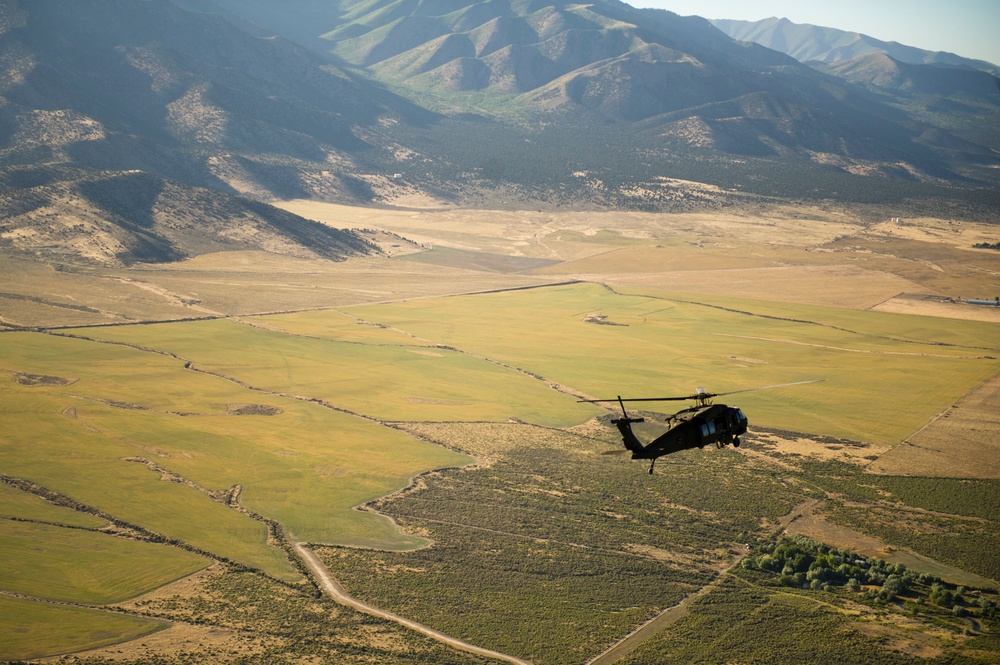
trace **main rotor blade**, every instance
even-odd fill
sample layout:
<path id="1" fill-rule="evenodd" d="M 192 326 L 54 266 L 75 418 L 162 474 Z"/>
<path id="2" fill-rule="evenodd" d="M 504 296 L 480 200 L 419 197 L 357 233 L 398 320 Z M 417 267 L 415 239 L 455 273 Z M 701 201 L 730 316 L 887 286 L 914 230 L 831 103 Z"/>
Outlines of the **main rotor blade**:
<path id="1" fill-rule="evenodd" d="M 741 393 L 778 388 L 792 386 L 809 384 L 828 381 L 824 378 L 803 381 L 771 385 L 733 391 L 715 394 L 712 396 L 722 396 Z"/>
<path id="2" fill-rule="evenodd" d="M 577 402 L 588 403 L 619 402 L 640 402 L 673 401 L 705 400 L 727 395 L 763 390 L 777 388 L 815 383 L 827 381 L 827 379 L 817 379 L 764 386 L 720 393 L 700 392 L 696 394 L 687 396 L 644 398 L 623 398 L 605 399 L 579 400 Z"/>
<path id="3" fill-rule="evenodd" d="M 621 398 L 606 399 L 578 400 L 578 403 L 592 403 L 615 402 L 658 401 L 681 401 L 693 399 L 697 399 L 700 395 L 693 395 L 695 396 L 677 397 L 642 398 L 620 399 Z"/>

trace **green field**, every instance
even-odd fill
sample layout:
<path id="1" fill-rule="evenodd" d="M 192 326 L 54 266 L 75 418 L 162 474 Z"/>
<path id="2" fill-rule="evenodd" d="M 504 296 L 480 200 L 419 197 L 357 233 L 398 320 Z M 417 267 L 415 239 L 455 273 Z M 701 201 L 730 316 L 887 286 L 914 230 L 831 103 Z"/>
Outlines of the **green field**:
<path id="1" fill-rule="evenodd" d="M 991 324 L 713 297 L 655 293 L 619 295 L 595 284 L 351 308 L 347 311 L 369 321 L 398 328 L 425 339 L 489 357 L 600 397 L 644 397 L 692 394 L 698 385 L 719 392 L 822 378 L 819 384 L 740 395 L 737 402 L 753 424 L 878 443 L 897 443 L 978 384 L 1000 370 L 1000 340 Z M 591 313 L 603 314 L 611 325 L 596 325 L 585 320 Z M 579 417 L 588 415 L 581 405 Z"/>
<path id="2" fill-rule="evenodd" d="M 733 396 L 755 425 L 888 445 L 897 443 L 1000 368 L 1000 341 L 989 324 L 717 297 L 636 291 L 623 294 L 591 283 L 257 317 L 77 329 L 51 334 L 10 332 L 0 335 L 0 467 L 4 475 L 56 491 L 79 510 L 56 506 L 11 486 L 0 485 L 0 515 L 33 522 L 4 522 L 6 590 L 42 597 L 71 597 L 102 603 L 142 593 L 205 564 L 187 551 L 54 525 L 100 528 L 108 521 L 80 509 L 140 527 L 155 537 L 295 584 L 302 575 L 260 520 L 225 503 L 237 496 L 240 506 L 278 525 L 285 539 L 387 550 L 376 554 L 346 548 L 327 550 L 329 560 L 357 594 L 488 645 L 537 657 L 539 662 L 577 662 L 706 582 L 731 548 L 770 525 L 798 501 L 836 491 L 863 503 L 879 501 L 876 490 L 835 489 L 845 471 L 811 473 L 794 489 L 773 470 L 729 451 L 696 451 L 652 480 L 629 460 L 595 455 L 617 444 L 615 431 L 604 428 L 598 440 L 550 442 L 604 412 L 564 390 L 601 397 L 691 394 L 698 385 L 719 392 L 818 379 L 822 382 Z M 382 515 L 354 508 L 404 487 L 417 473 L 465 466 L 474 460 L 461 450 L 490 455 L 495 469 L 458 472 L 413 505 L 387 510 L 407 531 Z M 530 648 L 518 649 L 519 635 L 463 623 L 470 597 L 496 617 L 535 617 Z M 992 576 L 995 568 L 973 563 L 994 541 L 992 522 L 959 532 L 950 562 Z M 947 537 L 907 536 L 894 531 L 885 505 L 869 529 L 926 554 L 948 558 Z M 950 485 L 933 501 L 909 485 L 885 486 L 928 510 L 956 510 Z M 61 551 L 88 551 L 92 577 L 66 578 L 74 560 Z M 831 508 L 830 517 L 856 529 L 864 508 Z M 499 449 L 481 426 L 520 428 Z M 966 522 L 926 519 L 920 527 L 953 532 Z M 488 581 L 505 592 L 487 596 L 474 591 Z M 0 654 L 22 653 L 27 637 Z M 14 619 L 2 619 L 0 632 L 17 629 Z M 32 384 L 23 374 L 60 378 Z M 66 650 L 82 640 L 65 632 Z M 583 643 L 572 635 L 591 630 Z"/>
<path id="3" fill-rule="evenodd" d="M 68 375 L 80 379 L 69 386 L 24 387 L 9 380 L 0 383 L 0 389 L 10 393 L 11 421 L 34 421 L 0 451 L 9 455 L 8 474 L 26 478 L 152 530 L 283 577 L 292 573 L 280 552 L 265 545 L 265 526 L 221 505 L 202 492 L 180 483 L 163 483 L 146 466 L 123 460 L 142 456 L 206 489 L 218 492 L 241 484 L 243 505 L 283 524 L 290 539 L 403 548 L 424 544 L 422 540 L 403 535 L 385 519 L 350 508 L 404 486 L 411 475 L 432 468 L 468 463 L 468 458 L 416 440 L 397 431 L 305 401 L 262 395 L 213 376 L 187 371 L 180 360 L 123 346 L 35 335 L 26 337 L 4 364 L 19 362 L 19 371 Z M 227 404 L 280 404 L 281 413 L 274 416 L 227 416 Z M 19 453 L 45 441 L 46 459 Z M 73 359 L 62 364 L 48 360 L 55 346 Z M 233 326 L 251 339 L 261 331 L 244 326 Z M 93 488 L 88 481 L 97 476 L 113 480 Z M 213 527 L 206 530 L 192 515 L 202 515 Z M 132 386 L 127 393 L 119 389 L 124 382 Z M 129 501 L 137 493 L 148 500 Z M 74 417 L 62 415 L 71 405 Z M 101 372 L 112 367 L 110 378 Z"/>
<path id="4" fill-rule="evenodd" d="M 103 604 L 123 600 L 183 577 L 207 566 L 210 561 L 186 551 L 145 542 L 126 540 L 95 532 L 44 525 L 2 520 L 0 524 L 0 549 L 5 553 L 0 565 L 0 587 L 5 591 L 59 601 L 94 604 Z"/>
<path id="5" fill-rule="evenodd" d="M 183 484 L 164 482 L 146 467 L 124 459 L 143 454 L 160 459 L 143 448 L 139 439 L 127 439 L 101 431 L 88 423 L 88 409 L 78 409 L 76 419 L 63 415 L 66 408 L 85 401 L 52 393 L 68 389 L 82 392 L 80 383 L 63 388 L 27 388 L 0 378 L 0 396 L 3 400 L 2 415 L 9 428 L 0 448 L 0 460 L 7 475 L 33 482 L 128 523 L 136 524 L 165 537 L 177 539 L 199 549 L 265 570 L 277 576 L 294 579 L 296 574 L 279 551 L 266 545 L 266 526 L 224 506 L 205 494 Z M 135 412 L 97 404 L 93 408 L 120 413 L 125 421 Z"/>
<path id="6" fill-rule="evenodd" d="M 167 627 L 167 622 L 68 606 L 60 606 L 0 596 L 0 615 L 2 622 L 0 633 L 0 659 L 15 661 L 38 658 L 100 647 L 139 638 Z"/>
<path id="7" fill-rule="evenodd" d="M 8 518 L 94 529 L 98 529 L 108 525 L 107 521 L 90 514 L 80 512 L 64 507 L 56 506 L 35 495 L 19 490 L 7 485 L 0 484 L 0 518 Z"/>
<path id="8" fill-rule="evenodd" d="M 351 329 L 340 327 L 344 316 L 333 310 L 323 314 L 335 323 L 326 332 L 328 338 L 281 333 L 226 321 L 87 329 L 78 334 L 160 349 L 192 361 L 200 369 L 232 377 L 264 391 L 297 394 L 322 399 L 342 409 L 380 419 L 394 421 L 423 420 L 503 420 L 514 417 L 552 426 L 577 424 L 594 410 L 581 410 L 572 398 L 552 392 L 547 386 L 517 372 L 448 348 L 432 348 L 427 342 L 394 332 L 355 323 Z M 304 328 L 317 335 L 315 314 L 310 314 Z M 293 330 L 294 317 L 280 317 L 279 322 Z"/>

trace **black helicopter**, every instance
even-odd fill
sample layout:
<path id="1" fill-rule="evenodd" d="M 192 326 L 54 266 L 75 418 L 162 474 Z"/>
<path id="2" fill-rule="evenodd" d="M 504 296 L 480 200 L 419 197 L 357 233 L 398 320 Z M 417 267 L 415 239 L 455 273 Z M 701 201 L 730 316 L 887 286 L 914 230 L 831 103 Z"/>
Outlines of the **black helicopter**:
<path id="1" fill-rule="evenodd" d="M 710 393 L 699 387 L 694 395 L 671 397 L 623 399 L 619 396 L 615 399 L 578 400 L 587 403 L 619 402 L 624 417 L 610 421 L 619 429 L 626 449 L 632 452 L 632 459 L 651 459 L 649 474 L 653 473 L 656 459 L 664 455 L 694 448 L 701 448 L 713 443 L 720 448 L 731 443 L 735 448 L 740 446 L 740 435 L 747 432 L 748 420 L 739 408 L 711 402 L 714 398 L 726 395 L 817 382 L 807 381 L 774 385 L 720 393 Z M 623 402 L 656 401 L 682 401 L 695 400 L 698 405 L 687 408 L 667 417 L 668 430 L 644 446 L 632 431 L 631 424 L 644 422 L 645 418 L 630 418 Z"/>

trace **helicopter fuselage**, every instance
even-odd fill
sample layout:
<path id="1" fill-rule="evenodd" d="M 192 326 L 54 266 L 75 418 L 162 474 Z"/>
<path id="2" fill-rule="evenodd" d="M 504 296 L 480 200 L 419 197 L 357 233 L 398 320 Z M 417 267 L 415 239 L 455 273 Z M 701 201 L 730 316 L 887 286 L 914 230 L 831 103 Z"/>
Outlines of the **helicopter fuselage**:
<path id="1" fill-rule="evenodd" d="M 739 408 L 711 402 L 714 398 L 726 395 L 821 382 L 827 379 L 814 379 L 711 394 L 699 386 L 695 394 L 684 396 L 634 398 L 624 399 L 620 395 L 615 399 L 583 399 L 579 402 L 594 403 L 617 402 L 621 409 L 622 417 L 611 421 L 621 433 L 625 447 L 632 453 L 632 459 L 652 459 L 649 471 L 652 475 L 656 459 L 664 455 L 694 448 L 701 448 L 713 443 L 720 447 L 731 443 L 735 447 L 740 446 L 740 436 L 747 432 L 748 424 L 747 418 Z M 697 405 L 678 412 L 666 418 L 668 430 L 644 446 L 632 430 L 632 423 L 644 422 L 644 418 L 630 418 L 624 402 L 682 401 L 695 400 Z"/>
<path id="2" fill-rule="evenodd" d="M 679 412 L 668 418 L 669 429 L 646 445 L 642 444 L 632 431 L 631 424 L 643 419 L 624 417 L 612 421 L 620 431 L 625 447 L 632 452 L 632 459 L 655 459 L 664 455 L 692 448 L 702 448 L 712 443 L 720 447 L 732 443 L 735 447 L 740 445 L 739 436 L 747 432 L 748 420 L 739 408 L 718 404 L 696 406 Z"/>

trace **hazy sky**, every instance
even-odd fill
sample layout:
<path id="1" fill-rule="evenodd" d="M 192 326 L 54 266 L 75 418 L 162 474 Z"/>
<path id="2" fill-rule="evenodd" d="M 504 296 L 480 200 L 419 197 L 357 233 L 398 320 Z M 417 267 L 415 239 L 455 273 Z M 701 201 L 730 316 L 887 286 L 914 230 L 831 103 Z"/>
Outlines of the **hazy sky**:
<path id="1" fill-rule="evenodd" d="M 946 51 L 966 57 L 980 59 L 1000 65 L 1000 0 L 754 0 L 750 3 L 746 0 L 624 0 L 635 7 L 654 7 L 669 10 L 682 15 L 696 15 L 712 19 L 737 19 L 754 21 L 774 16 L 786 18 L 796 23 L 806 23 L 862 33 L 884 41 L 893 41 L 927 50 Z"/>

